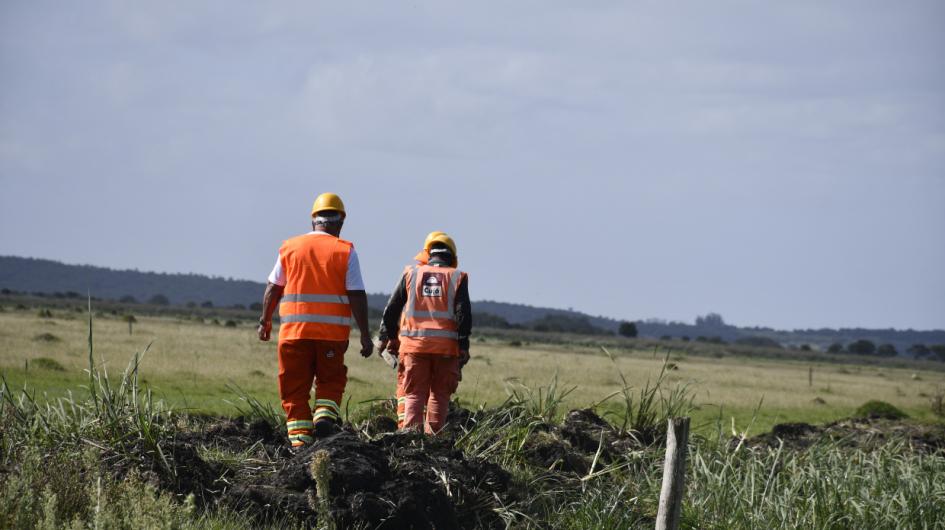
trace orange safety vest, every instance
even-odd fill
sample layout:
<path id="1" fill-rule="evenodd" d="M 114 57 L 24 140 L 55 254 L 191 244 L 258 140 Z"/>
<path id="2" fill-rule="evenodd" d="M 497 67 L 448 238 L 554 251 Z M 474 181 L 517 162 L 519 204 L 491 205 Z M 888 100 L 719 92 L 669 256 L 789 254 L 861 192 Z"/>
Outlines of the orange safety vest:
<path id="1" fill-rule="evenodd" d="M 466 273 L 452 267 L 439 267 L 427 265 L 407 266 L 404 272 L 407 298 L 400 320 L 400 351 L 407 353 L 426 353 L 459 356 L 458 335 L 458 323 L 455 316 L 456 292 L 461 281 L 466 277 Z"/>
<path id="2" fill-rule="evenodd" d="M 313 339 L 337 341 L 346 341 L 349 337 L 351 318 L 351 310 L 347 294 L 346 281 L 350 251 L 353 246 L 350 242 L 328 235 L 315 235 L 307 234 L 286 240 L 280 249 L 280 258 L 286 279 L 286 283 L 280 306 L 280 324 L 279 340 Z"/>

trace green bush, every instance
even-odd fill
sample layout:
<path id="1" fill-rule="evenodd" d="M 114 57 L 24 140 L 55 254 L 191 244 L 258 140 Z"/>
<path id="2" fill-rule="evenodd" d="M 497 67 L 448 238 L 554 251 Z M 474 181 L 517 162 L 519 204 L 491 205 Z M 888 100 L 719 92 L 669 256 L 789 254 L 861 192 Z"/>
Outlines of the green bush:
<path id="1" fill-rule="evenodd" d="M 894 419 L 892 420 L 907 418 L 908 416 L 898 408 L 886 402 L 877 400 L 871 400 L 859 407 L 855 413 L 855 417 L 877 419 L 875 418 L 890 419 Z"/>
<path id="2" fill-rule="evenodd" d="M 619 335 L 630 338 L 635 338 L 638 334 L 638 330 L 637 325 L 633 322 L 629 322 L 625 321 L 620 323 L 618 330 Z"/>
<path id="3" fill-rule="evenodd" d="M 30 361 L 30 365 L 35 368 L 43 370 L 56 371 L 66 371 L 62 364 L 55 360 L 45 357 L 40 357 Z"/>

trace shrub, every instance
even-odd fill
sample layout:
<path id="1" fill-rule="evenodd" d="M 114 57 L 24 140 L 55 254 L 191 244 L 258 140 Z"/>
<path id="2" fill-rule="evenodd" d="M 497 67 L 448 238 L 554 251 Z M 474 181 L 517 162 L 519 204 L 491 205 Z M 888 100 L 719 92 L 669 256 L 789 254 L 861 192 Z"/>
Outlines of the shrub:
<path id="1" fill-rule="evenodd" d="M 611 334 L 613 333 L 593 325 L 586 317 L 574 317 L 566 315 L 556 314 L 546 314 L 542 318 L 531 321 L 530 326 L 533 330 L 541 332 L 560 332 L 593 335 L 602 335 Z"/>
<path id="2" fill-rule="evenodd" d="M 52 371 L 57 371 L 61 372 L 66 370 L 65 369 L 62 364 L 55 360 L 45 357 L 41 357 L 33 360 L 30 363 L 33 367 L 38 369 Z"/>
<path id="3" fill-rule="evenodd" d="M 872 341 L 861 339 L 847 345 L 847 351 L 854 354 L 867 355 L 873 355 L 876 351 L 876 346 Z"/>
<path id="4" fill-rule="evenodd" d="M 871 400 L 859 407 L 855 413 L 855 417 L 861 418 L 880 419 L 890 419 L 895 420 L 909 417 L 898 408 L 886 402 L 877 400 Z"/>
<path id="5" fill-rule="evenodd" d="M 898 352 L 893 344 L 883 344 L 878 347 L 877 352 L 878 355 L 888 357 L 894 357 L 898 355 Z"/>
<path id="6" fill-rule="evenodd" d="M 638 328 L 634 322 L 629 322 L 625 321 L 620 323 L 618 330 L 619 335 L 629 338 L 634 338 L 638 336 Z"/>
<path id="7" fill-rule="evenodd" d="M 741 337 L 735 340 L 735 344 L 758 347 L 765 347 L 782 349 L 782 345 L 775 340 L 768 337 L 758 336 L 748 336 L 746 337 Z"/>
<path id="8" fill-rule="evenodd" d="M 945 345 L 938 344 L 940 345 L 934 345 L 929 347 L 930 353 L 933 359 L 940 361 L 945 361 Z"/>
<path id="9" fill-rule="evenodd" d="M 166 306 L 170 304 L 169 299 L 165 295 L 161 294 L 157 294 L 149 298 L 148 303 L 153 305 Z"/>
<path id="10" fill-rule="evenodd" d="M 830 353 L 840 353 L 843 351 L 844 347 L 845 346 L 841 343 L 837 342 L 836 343 L 832 343 L 826 350 Z"/>
<path id="11" fill-rule="evenodd" d="M 51 311 L 47 308 L 42 308 L 37 312 L 37 316 L 40 318 L 52 318 L 53 316 Z"/>
<path id="12" fill-rule="evenodd" d="M 226 320 L 224 324 L 225 327 L 233 328 L 237 327 L 237 323 L 233 320 Z"/>

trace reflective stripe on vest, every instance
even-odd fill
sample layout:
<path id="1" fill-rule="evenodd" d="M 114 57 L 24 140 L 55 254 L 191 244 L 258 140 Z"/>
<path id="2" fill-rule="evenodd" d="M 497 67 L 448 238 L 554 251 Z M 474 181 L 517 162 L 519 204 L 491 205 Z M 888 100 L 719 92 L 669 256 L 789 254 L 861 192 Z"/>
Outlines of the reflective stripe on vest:
<path id="1" fill-rule="evenodd" d="M 282 303 L 291 302 L 327 303 L 349 304 L 349 300 L 347 296 L 343 295 L 305 294 L 284 294 L 281 300 Z"/>
<path id="2" fill-rule="evenodd" d="M 428 329 L 420 329 L 416 330 L 401 330 L 400 335 L 407 337 L 433 337 L 446 338 L 458 340 L 458 332 L 446 330 Z"/>
<path id="3" fill-rule="evenodd" d="M 328 315 L 314 314 L 291 314 L 280 317 L 280 323 L 287 323 L 297 322 L 306 323 L 319 323 L 349 326 L 351 321 L 351 317 L 345 317 Z"/>

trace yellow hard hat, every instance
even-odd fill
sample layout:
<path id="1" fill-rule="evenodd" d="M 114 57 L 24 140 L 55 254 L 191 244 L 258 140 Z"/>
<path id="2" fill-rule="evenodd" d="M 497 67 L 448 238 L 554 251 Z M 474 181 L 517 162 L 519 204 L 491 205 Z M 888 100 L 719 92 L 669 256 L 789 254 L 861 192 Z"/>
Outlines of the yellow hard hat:
<path id="1" fill-rule="evenodd" d="M 423 245 L 424 250 L 429 250 L 431 245 L 434 240 L 434 238 L 440 235 L 446 235 L 446 233 L 441 231 L 434 231 L 429 233 L 424 242 L 424 247 Z"/>
<path id="2" fill-rule="evenodd" d="M 331 193 L 321 193 L 316 199 L 312 208 L 312 214 L 313 216 L 322 211 L 334 211 L 339 212 L 343 215 L 346 215 L 344 204 L 341 198 L 337 194 Z"/>
<path id="3" fill-rule="evenodd" d="M 427 238 L 424 245 L 425 250 L 429 251 L 434 243 L 443 243 L 449 248 L 454 257 L 457 257 L 457 249 L 454 240 L 444 232 L 432 232 Z"/>

